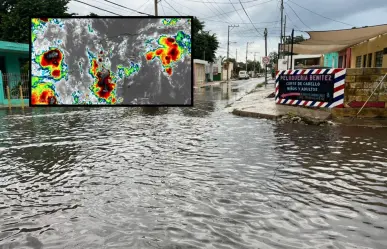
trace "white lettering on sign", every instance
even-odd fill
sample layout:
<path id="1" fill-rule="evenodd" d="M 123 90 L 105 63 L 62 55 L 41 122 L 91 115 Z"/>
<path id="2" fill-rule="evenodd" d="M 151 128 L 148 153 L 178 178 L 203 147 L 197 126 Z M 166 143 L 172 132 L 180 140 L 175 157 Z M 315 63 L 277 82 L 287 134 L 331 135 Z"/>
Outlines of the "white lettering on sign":
<path id="1" fill-rule="evenodd" d="M 289 81 L 327 81 L 331 81 L 332 79 L 332 75 L 280 75 L 280 80 Z"/>

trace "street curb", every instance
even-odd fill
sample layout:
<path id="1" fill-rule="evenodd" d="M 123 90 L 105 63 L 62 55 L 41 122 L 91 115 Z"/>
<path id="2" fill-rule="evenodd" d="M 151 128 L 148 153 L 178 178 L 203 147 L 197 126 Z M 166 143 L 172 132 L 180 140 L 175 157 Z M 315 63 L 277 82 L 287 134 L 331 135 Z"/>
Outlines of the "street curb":
<path id="1" fill-rule="evenodd" d="M 281 116 L 277 115 L 263 114 L 262 113 L 252 112 L 235 109 L 232 112 L 232 114 L 239 116 L 246 117 L 258 118 L 265 119 L 276 120 Z"/>

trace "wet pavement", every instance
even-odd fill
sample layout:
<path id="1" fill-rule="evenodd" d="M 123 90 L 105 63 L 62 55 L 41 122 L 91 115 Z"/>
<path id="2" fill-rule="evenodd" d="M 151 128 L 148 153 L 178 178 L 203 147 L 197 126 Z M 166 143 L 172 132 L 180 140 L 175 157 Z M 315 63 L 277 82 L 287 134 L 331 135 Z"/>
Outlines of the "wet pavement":
<path id="1" fill-rule="evenodd" d="M 296 124 L 280 124 L 267 120 L 237 117 L 225 111 L 228 101 L 220 90 L 212 89 L 195 93 L 195 108 L 161 108 L 157 110 L 133 108 L 69 109 L 52 108 L 26 110 L 23 116 L 16 111 L 0 110 L 0 248 L 239 248 L 311 248 L 364 248 L 387 249 L 387 129 L 323 126 L 307 126 Z"/>

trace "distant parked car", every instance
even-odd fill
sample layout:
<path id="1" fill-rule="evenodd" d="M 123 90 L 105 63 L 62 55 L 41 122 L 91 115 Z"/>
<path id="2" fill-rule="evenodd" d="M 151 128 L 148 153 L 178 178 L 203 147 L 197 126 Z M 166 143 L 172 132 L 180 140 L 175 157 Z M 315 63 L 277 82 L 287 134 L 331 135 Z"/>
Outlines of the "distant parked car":
<path id="1" fill-rule="evenodd" d="M 247 71 L 240 71 L 238 77 L 239 80 L 244 79 L 249 79 L 249 75 L 248 75 Z"/>

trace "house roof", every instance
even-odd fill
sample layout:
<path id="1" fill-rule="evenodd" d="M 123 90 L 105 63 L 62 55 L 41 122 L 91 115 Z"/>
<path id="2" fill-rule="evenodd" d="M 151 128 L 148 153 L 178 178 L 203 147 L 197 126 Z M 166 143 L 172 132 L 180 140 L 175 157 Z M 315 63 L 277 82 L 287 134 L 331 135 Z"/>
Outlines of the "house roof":
<path id="1" fill-rule="evenodd" d="M 22 52 L 29 52 L 29 44 L 19 43 L 10 42 L 6 41 L 0 41 L 0 51 L 5 51 Z"/>
<path id="2" fill-rule="evenodd" d="M 299 44 L 294 44 L 293 48 L 293 52 L 299 54 L 322 54 L 341 51 L 342 50 L 373 38 L 387 33 L 387 24 L 373 26 L 361 28 L 339 30 L 323 31 L 312 31 L 306 32 L 309 34 L 310 38 L 304 41 Z M 287 45 L 283 45 L 284 51 L 291 52 L 291 47 Z"/>

